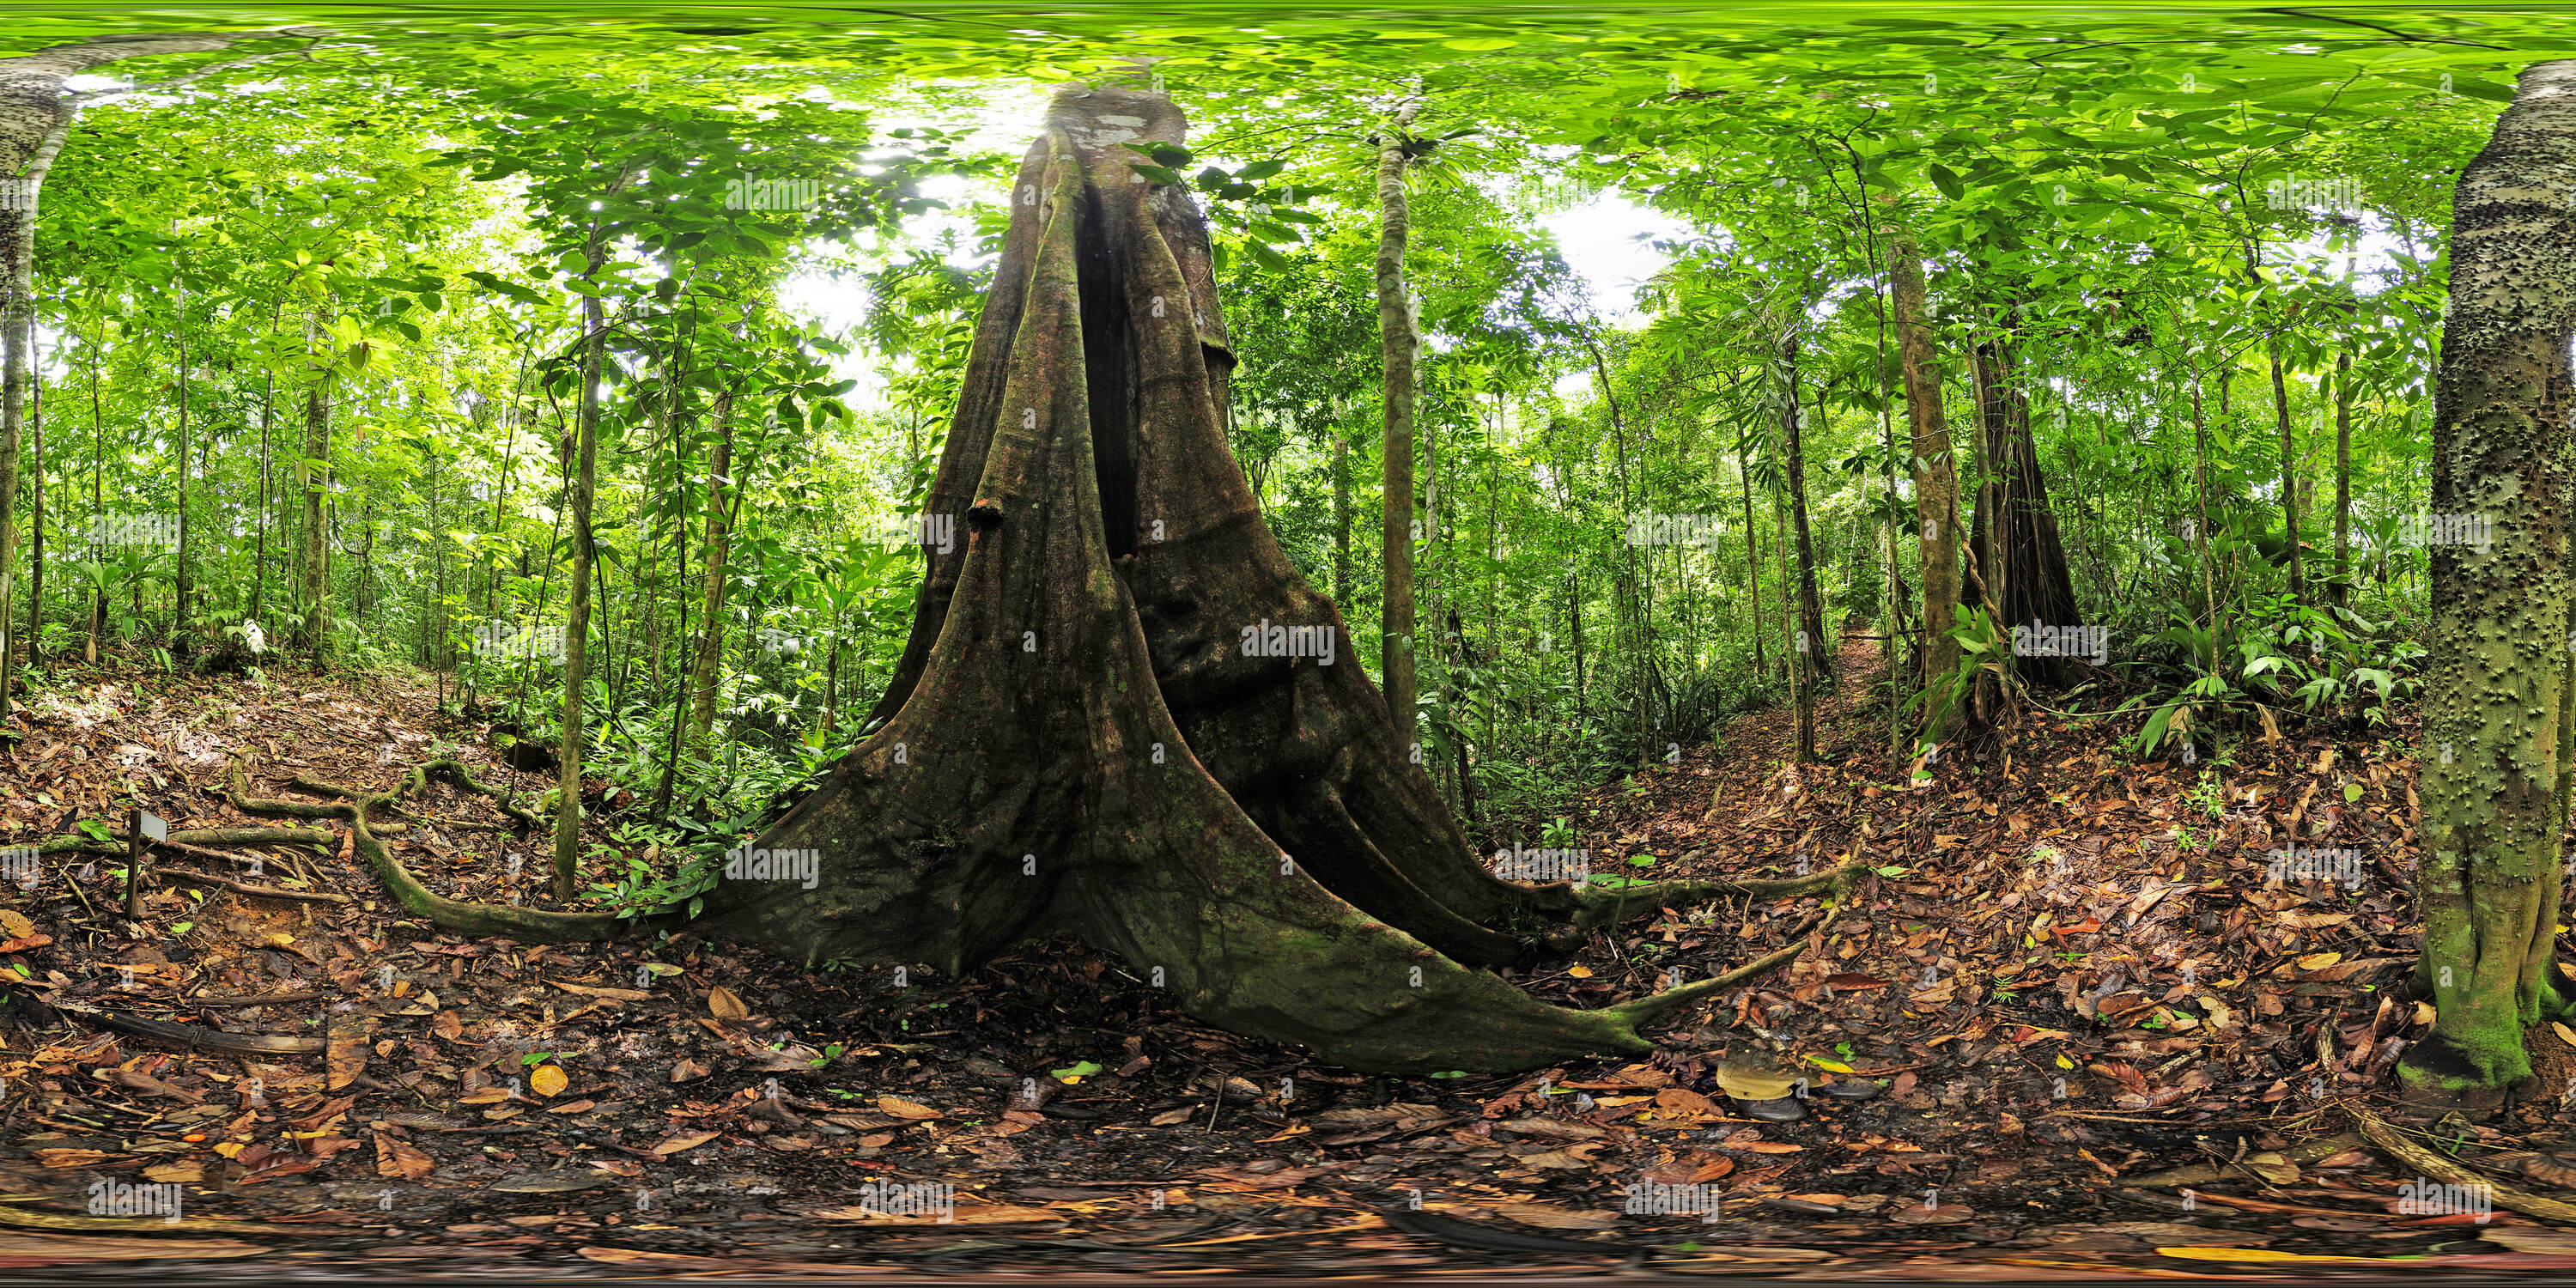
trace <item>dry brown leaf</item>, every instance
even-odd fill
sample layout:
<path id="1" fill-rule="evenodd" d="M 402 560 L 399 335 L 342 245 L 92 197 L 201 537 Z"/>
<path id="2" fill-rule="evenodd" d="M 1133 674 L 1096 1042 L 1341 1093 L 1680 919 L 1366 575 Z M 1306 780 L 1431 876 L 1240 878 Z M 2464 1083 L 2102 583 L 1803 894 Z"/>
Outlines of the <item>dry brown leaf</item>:
<path id="1" fill-rule="evenodd" d="M 658 1155 L 671 1155 L 691 1149 L 717 1139 L 722 1133 L 710 1131 L 684 1134 L 660 1142 L 652 1147 L 652 1152 Z"/>
<path id="2" fill-rule="evenodd" d="M 34 923 L 21 913 L 8 909 L 0 909 L 0 933 L 0 938 L 20 939 L 32 936 L 36 933 Z"/>
<path id="3" fill-rule="evenodd" d="M 596 1102 L 588 1098 L 550 1107 L 545 1111 L 551 1114 L 563 1115 L 576 1114 L 588 1111 L 596 1106 Z"/>
<path id="4" fill-rule="evenodd" d="M 712 1070 L 707 1064 L 692 1059 L 684 1058 L 675 1063 L 669 1079 L 674 1084 L 694 1081 L 711 1076 Z"/>
<path id="5" fill-rule="evenodd" d="M 900 1118 L 915 1120 L 932 1120 L 944 1117 L 942 1111 L 889 1095 L 879 1096 L 876 1105 L 881 1112 Z"/>
<path id="6" fill-rule="evenodd" d="M 352 1031 L 345 1034 L 335 1034 L 329 1041 L 326 1057 L 328 1069 L 327 1090 L 337 1090 L 349 1085 L 365 1071 L 368 1057 L 371 1053 L 371 1035 L 361 1031 Z"/>
<path id="7" fill-rule="evenodd" d="M 375 1138 L 377 1154 L 376 1170 L 380 1176 L 416 1181 L 428 1175 L 435 1167 L 434 1161 L 423 1151 L 405 1142 L 381 1135 Z"/>
<path id="8" fill-rule="evenodd" d="M 720 985 L 711 987 L 707 998 L 710 1014 L 721 1020 L 739 1020 L 747 1018 L 750 1014 L 749 1008 L 734 993 Z"/>

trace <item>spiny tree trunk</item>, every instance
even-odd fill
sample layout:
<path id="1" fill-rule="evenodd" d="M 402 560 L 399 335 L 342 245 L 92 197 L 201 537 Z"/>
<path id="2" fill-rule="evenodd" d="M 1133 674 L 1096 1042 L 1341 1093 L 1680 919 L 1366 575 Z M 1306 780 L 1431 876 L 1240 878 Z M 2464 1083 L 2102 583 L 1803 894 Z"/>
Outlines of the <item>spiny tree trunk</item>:
<path id="1" fill-rule="evenodd" d="M 2009 333 L 1998 330 L 1977 346 L 1971 365 L 1979 395 L 1985 481 L 1980 488 L 1970 537 L 1978 562 L 1971 574 L 1974 592 L 2004 631 L 2017 624 L 2072 626 L 2080 624 L 2068 566 L 2048 498 Z M 2023 674 L 2053 687 L 2069 683 L 2076 671 L 2065 658 L 2035 657 L 2016 660 L 2016 668 Z"/>
<path id="2" fill-rule="evenodd" d="M 2425 920 L 2421 967 L 2438 1009 L 2432 1034 L 2408 1049 L 2399 1070 L 2410 1094 L 2421 1101 L 2490 1104 L 2531 1074 L 2525 1026 L 2567 1011 L 2551 956 L 2561 891 L 2557 799 L 2566 789 L 2560 742 L 2570 601 L 2565 514 L 2576 447 L 2565 431 L 2576 381 L 2569 350 L 2576 333 L 2576 226 L 2559 195 L 2576 186 L 2576 60 L 2529 66 L 2484 150 L 2462 171 L 2455 193 L 2450 290 L 2436 388 L 2431 507 L 2435 513 L 2484 515 L 2493 525 L 2491 546 L 2433 546 L 2421 781 L 2423 857 L 2418 888 Z"/>
<path id="3" fill-rule="evenodd" d="M 1900 233 L 1891 246 L 1890 273 L 1899 340 L 1899 360 L 1908 405 L 1916 508 L 1921 521 L 1919 546 L 1923 583 L 1923 638 L 1921 685 L 1956 670 L 1961 648 L 1949 634 L 1961 596 L 1957 468 L 1942 402 L 1942 380 L 1931 336 L 1921 262 L 1914 241 Z M 1935 742 L 1946 732 L 1927 717 L 1922 739 Z"/>
<path id="4" fill-rule="evenodd" d="M 1528 1068 L 1579 1054 L 1646 1051 L 1643 1025 L 1732 981 L 1709 980 L 1598 1011 L 1542 1006 L 1484 970 L 1618 917 L 1709 896 L 1714 886 L 1617 894 L 1502 882 L 1483 866 L 1438 798 L 1411 739 L 1353 657 L 1335 606 L 1307 585 L 1273 539 L 1223 436 L 1232 356 L 1203 220 L 1184 190 L 1136 181 L 1129 142 L 1181 142 L 1181 114 L 1163 95 L 1106 88 L 1062 92 L 1013 186 L 1013 215 L 931 498 L 933 514 L 960 513 L 967 539 L 932 555 L 913 637 L 931 639 L 892 679 L 892 716 L 754 843 L 744 865 L 709 892 L 702 930 L 804 957 L 965 970 L 1037 929 L 1078 929 L 1204 1022 L 1312 1048 L 1351 1067 L 1392 1071 Z M 758 879 L 761 853 L 813 860 L 813 882 Z"/>
<path id="5" fill-rule="evenodd" d="M 1402 176 L 1408 159 L 1402 131 L 1409 125 L 1416 106 L 1408 102 L 1398 113 L 1394 127 L 1378 137 L 1376 192 L 1382 221 L 1374 271 L 1380 322 L 1384 404 L 1382 530 L 1383 581 L 1381 674 L 1385 699 L 1398 728 L 1410 737 L 1415 725 L 1413 517 L 1414 493 L 1413 473 L 1416 339 L 1410 290 L 1402 272 L 1411 214 Z"/>

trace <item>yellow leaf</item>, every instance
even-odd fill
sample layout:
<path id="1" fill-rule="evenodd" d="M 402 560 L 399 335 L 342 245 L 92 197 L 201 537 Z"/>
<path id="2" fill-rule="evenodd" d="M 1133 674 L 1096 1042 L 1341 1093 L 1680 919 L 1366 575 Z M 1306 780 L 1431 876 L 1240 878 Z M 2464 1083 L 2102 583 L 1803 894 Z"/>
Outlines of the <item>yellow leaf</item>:
<path id="1" fill-rule="evenodd" d="M 285 948 L 293 946 L 295 939 L 293 935 L 282 932 L 271 932 L 264 937 L 264 942 L 272 947 Z"/>
<path id="2" fill-rule="evenodd" d="M 2560 1039 L 2572 1047 L 2576 1047 L 2576 1030 L 2572 1030 L 2568 1025 L 2562 1022 L 2553 1022 L 2552 1027 Z"/>
<path id="3" fill-rule="evenodd" d="M 1812 1055 L 1803 1057 L 1810 1063 L 1829 1072 L 1849 1074 L 1855 1071 L 1849 1066 L 1840 1062 Z"/>
<path id="4" fill-rule="evenodd" d="M 2339 1263 L 2380 1264 L 2403 1259 L 2304 1254 L 2266 1249 L 2202 1247 L 2161 1247 L 2156 1250 L 2164 1256 L 2186 1259 L 2253 1262 Z"/>
<path id="5" fill-rule="evenodd" d="M 562 1069 L 553 1065 L 541 1065 L 534 1070 L 530 1079 L 531 1089 L 540 1097 L 551 1098 L 563 1092 L 568 1087 L 568 1078 Z"/>
<path id="6" fill-rule="evenodd" d="M 2071 1070 L 2076 1067 L 2075 1063 L 2064 1054 L 2058 1054 L 2055 1059 L 2058 1067 Z"/>
<path id="7" fill-rule="evenodd" d="M 35 934 L 34 924 L 25 916 L 13 910 L 0 909 L 0 931 L 5 931 L 0 938 L 16 939 L 29 937 Z"/>
<path id="8" fill-rule="evenodd" d="M 2427 1002 L 2420 1001 L 2414 1004 L 2413 1022 L 2418 1025 L 2428 1025 L 2433 1023 L 2437 1014 L 2436 1008 Z"/>
<path id="9" fill-rule="evenodd" d="M 943 1117 L 942 1112 L 930 1107 L 889 1095 L 879 1096 L 877 1107 L 882 1112 L 896 1117 L 917 1120 L 929 1120 Z"/>
<path id="10" fill-rule="evenodd" d="M 699 1132 L 686 1134 L 661 1141 L 651 1148 L 653 1153 L 666 1156 L 688 1150 L 718 1138 L 720 1132 Z"/>
<path id="11" fill-rule="evenodd" d="M 2342 954 L 2338 952 L 2321 952 L 2297 958 L 2296 968 L 2303 971 L 2315 971 L 2333 965 L 2342 960 Z"/>
<path id="12" fill-rule="evenodd" d="M 226 1158 L 235 1158 L 246 1149 L 247 1145 L 242 1142 L 222 1142 L 213 1146 L 214 1152 Z"/>
<path id="13" fill-rule="evenodd" d="M 1576 978 L 1591 978 L 1593 974 L 1592 970 L 1585 966 L 1577 965 L 1569 969 L 1569 975 Z"/>

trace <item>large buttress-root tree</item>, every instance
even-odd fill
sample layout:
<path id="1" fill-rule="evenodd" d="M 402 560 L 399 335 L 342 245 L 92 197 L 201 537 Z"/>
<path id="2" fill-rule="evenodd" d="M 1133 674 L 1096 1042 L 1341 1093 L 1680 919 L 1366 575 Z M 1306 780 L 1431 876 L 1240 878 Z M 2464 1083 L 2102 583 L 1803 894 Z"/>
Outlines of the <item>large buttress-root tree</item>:
<path id="1" fill-rule="evenodd" d="M 1489 971 L 1629 913 L 1732 890 L 1771 895 L 1824 886 L 1826 880 L 1629 892 L 1505 883 L 1481 866 L 1392 722 L 1331 601 L 1308 586 L 1273 541 L 1222 433 L 1232 353 L 1215 294 L 1206 230 L 1189 196 L 1136 174 L 1134 145 L 1181 142 L 1183 119 L 1165 96 L 1112 88 L 1064 91 L 1014 182 L 1012 220 L 930 502 L 932 516 L 961 516 L 953 550 L 931 552 L 911 638 L 871 736 L 755 843 L 763 850 L 815 853 L 818 883 L 728 879 L 709 895 L 700 930 L 804 957 L 969 968 L 1035 931 L 1068 928 L 1121 955 L 1195 1017 L 1237 1031 L 1300 1044 L 1354 1067 L 1388 1071 L 1525 1068 L 1565 1057 L 1647 1050 L 1638 1026 L 1795 953 L 1598 1012 L 1539 1004 Z M 1246 640 L 1300 641 L 1287 657 Z"/>

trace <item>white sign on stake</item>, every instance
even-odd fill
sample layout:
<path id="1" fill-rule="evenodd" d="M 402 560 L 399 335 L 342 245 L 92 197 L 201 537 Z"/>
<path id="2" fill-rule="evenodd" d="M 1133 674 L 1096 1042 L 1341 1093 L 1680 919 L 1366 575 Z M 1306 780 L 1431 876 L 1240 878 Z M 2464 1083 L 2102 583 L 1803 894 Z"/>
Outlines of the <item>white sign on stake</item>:
<path id="1" fill-rule="evenodd" d="M 166 821 L 148 812 L 141 812 L 138 817 L 143 836 L 157 842 L 166 842 L 168 838 L 168 827 Z"/>

